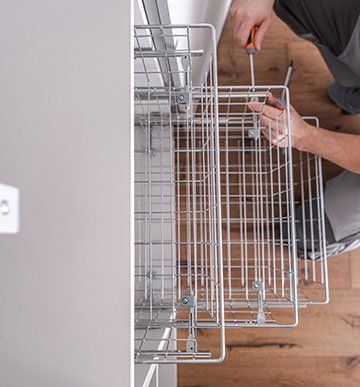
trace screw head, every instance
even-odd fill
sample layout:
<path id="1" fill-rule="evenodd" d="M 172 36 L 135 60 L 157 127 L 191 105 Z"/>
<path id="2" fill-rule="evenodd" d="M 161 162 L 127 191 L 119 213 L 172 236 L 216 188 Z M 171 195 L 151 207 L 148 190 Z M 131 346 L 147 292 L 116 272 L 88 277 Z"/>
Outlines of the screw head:
<path id="1" fill-rule="evenodd" d="M 182 303 L 185 304 L 187 304 L 189 301 L 188 297 L 184 296 L 182 299 Z"/>
<path id="2" fill-rule="evenodd" d="M 1 200 L 0 207 L 0 213 L 3 215 L 8 215 L 8 214 L 10 211 L 10 207 L 8 201 L 4 200 L 2 202 Z"/>
<path id="3" fill-rule="evenodd" d="M 178 99 L 179 101 L 183 101 L 184 100 L 184 96 L 185 95 L 182 94 L 178 95 Z"/>
<path id="4" fill-rule="evenodd" d="M 255 289 L 259 287 L 260 286 L 256 283 L 255 282 L 254 287 Z"/>

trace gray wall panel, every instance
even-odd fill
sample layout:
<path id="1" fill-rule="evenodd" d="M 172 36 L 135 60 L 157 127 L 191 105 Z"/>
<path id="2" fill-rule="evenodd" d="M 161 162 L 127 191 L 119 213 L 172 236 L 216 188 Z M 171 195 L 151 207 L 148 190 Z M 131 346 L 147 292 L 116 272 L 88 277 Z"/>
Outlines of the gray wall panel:
<path id="1" fill-rule="evenodd" d="M 20 187 L 21 200 L 21 232 L 17 236 L 0 236 L 0 387 L 112 387 L 129 385 L 130 369 L 130 139 L 130 94 L 129 35 L 130 25 L 129 0 L 67 0 L 57 1 L 27 0 L 3 0 L 0 15 L 0 132 L 1 136 L 0 181 Z"/>

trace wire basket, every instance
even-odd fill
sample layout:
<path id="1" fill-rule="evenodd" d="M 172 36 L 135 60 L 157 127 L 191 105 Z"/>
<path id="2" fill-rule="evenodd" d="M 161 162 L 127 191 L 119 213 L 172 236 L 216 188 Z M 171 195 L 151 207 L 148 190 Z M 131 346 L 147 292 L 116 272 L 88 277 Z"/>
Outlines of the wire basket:
<path id="1" fill-rule="evenodd" d="M 279 144 L 270 142 L 261 134 L 260 113 L 254 113 L 249 108 L 249 103 L 255 101 L 260 105 L 264 105 L 270 92 L 276 95 L 282 94 L 283 87 L 225 87 L 219 87 L 219 120 L 222 198 L 225 309 L 226 327 L 259 327 L 296 326 L 298 318 L 297 291 L 297 262 L 296 257 L 292 159 L 289 131 L 289 105 L 287 92 L 284 110 L 279 111 L 278 119 L 274 124 L 273 130 L 278 130 L 278 125 L 283 124 L 286 129 L 284 141 L 288 143 L 285 148 L 280 148 Z"/>
<path id="2" fill-rule="evenodd" d="M 220 86 L 218 98 L 219 104 L 219 118 L 223 238 L 225 312 L 226 327 L 290 327 L 298 325 L 298 305 L 327 303 L 329 298 L 328 283 L 321 160 L 318 156 L 291 150 L 288 90 L 281 86 L 274 87 Z M 259 120 L 262 111 L 255 113 L 249 109 L 249 103 L 256 101 L 260 106 L 266 103 L 269 93 L 278 96 L 285 96 L 283 107 L 271 128 L 270 133 L 278 132 L 280 124 L 285 127 L 285 135 L 278 142 L 269 140 L 261 133 L 264 129 Z M 318 126 L 317 118 L 305 118 Z"/>
<path id="3" fill-rule="evenodd" d="M 135 254 L 135 361 L 140 363 L 219 362 L 224 358 L 224 303 L 223 286 L 219 152 L 217 101 L 217 82 L 215 33 L 213 27 L 206 25 L 188 26 L 135 26 Z M 217 347 L 208 351 L 204 334 L 208 328 L 217 331 Z M 200 33 L 211 45 L 200 42 L 201 48 L 195 47 L 195 36 Z"/>
<path id="4" fill-rule="evenodd" d="M 323 184 L 322 173 L 322 162 L 320 157 L 312 154 L 298 151 L 293 151 L 294 167 L 295 203 L 295 222 L 298 262 L 298 274 L 299 280 L 298 287 L 299 291 L 298 298 L 300 305 L 315 304 L 325 304 L 329 302 L 329 290 L 327 260 L 326 237 Z M 307 121 L 313 125 L 319 127 L 319 122 L 316 117 L 302 117 Z"/>
<path id="5" fill-rule="evenodd" d="M 134 92 L 135 174 L 135 362 L 140 363 L 178 363 L 221 362 L 225 354 L 225 327 L 292 327 L 298 324 L 298 306 L 329 302 L 321 158 L 316 156 L 291 150 L 289 90 L 283 86 L 217 86 L 215 30 L 209 25 L 188 25 L 154 26 L 134 26 L 134 56 L 135 88 Z M 260 121 L 261 113 L 249 110 L 249 102 L 256 102 L 262 106 L 266 104 L 270 92 L 284 102 L 270 128 L 263 127 Z M 274 142 L 273 134 L 284 128 L 284 137 Z M 209 349 L 208 335 L 214 338 Z M 306 117 L 318 126 L 316 118 Z M 264 136 L 264 130 L 268 133 L 269 139 Z"/>

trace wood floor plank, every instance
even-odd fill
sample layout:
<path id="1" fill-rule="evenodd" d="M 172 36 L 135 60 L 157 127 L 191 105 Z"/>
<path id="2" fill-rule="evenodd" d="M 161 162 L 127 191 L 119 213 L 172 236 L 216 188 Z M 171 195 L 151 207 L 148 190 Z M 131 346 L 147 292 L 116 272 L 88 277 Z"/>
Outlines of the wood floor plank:
<path id="1" fill-rule="evenodd" d="M 360 249 L 357 249 L 349 253 L 349 257 L 351 264 L 351 280 L 352 288 L 356 289 L 360 289 Z"/>
<path id="2" fill-rule="evenodd" d="M 179 385 L 186 387 L 236 387 L 243 386 L 247 387 L 258 386 L 274 387 L 287 386 L 301 386 L 305 387 L 316 386 L 336 387 L 345 386 L 354 387 L 360 385 L 360 369 L 359 365 L 360 361 L 359 357 L 325 356 L 303 357 L 302 356 L 289 358 L 285 357 L 280 359 L 272 356 L 255 354 L 244 356 L 240 358 L 235 358 L 230 355 L 229 359 L 221 365 L 214 365 L 210 368 L 204 365 L 192 366 L 181 366 L 179 374 Z M 183 368 L 186 372 L 186 378 L 184 378 Z"/>
<path id="3" fill-rule="evenodd" d="M 334 257 L 329 257 L 328 262 L 329 282 L 331 290 L 336 291 L 334 290 L 341 289 L 349 289 L 353 287 L 352 280 L 352 261 L 350 253 L 345 253 Z M 358 271 L 358 272 L 360 276 L 360 271 Z"/>
<path id="4" fill-rule="evenodd" d="M 360 297 L 360 290 L 338 290 L 331 292 L 331 301 L 328 305 L 318 306 L 309 306 L 299 310 L 300 318 L 299 325 L 294 328 L 277 328 L 273 329 L 265 328 L 260 329 L 256 328 L 227 329 L 226 336 L 226 342 L 227 354 L 225 362 L 231 357 L 237 356 L 239 360 L 250 354 L 268 355 L 280 358 L 301 356 L 305 357 L 320 356 L 343 356 L 348 357 L 360 355 L 359 343 L 360 339 L 360 305 L 358 301 Z M 199 330 L 199 334 L 203 343 L 206 336 L 209 351 L 218 345 L 218 335 L 208 330 Z"/>

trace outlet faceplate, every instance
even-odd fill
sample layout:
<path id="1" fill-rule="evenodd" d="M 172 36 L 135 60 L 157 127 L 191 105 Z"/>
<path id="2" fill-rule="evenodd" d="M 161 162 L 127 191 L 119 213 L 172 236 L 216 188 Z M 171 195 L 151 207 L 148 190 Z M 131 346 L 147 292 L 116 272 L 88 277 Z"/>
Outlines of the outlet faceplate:
<path id="1" fill-rule="evenodd" d="M 13 234 L 19 232 L 19 189 L 15 187 L 3 184 L 0 183 L 0 234 Z"/>

